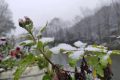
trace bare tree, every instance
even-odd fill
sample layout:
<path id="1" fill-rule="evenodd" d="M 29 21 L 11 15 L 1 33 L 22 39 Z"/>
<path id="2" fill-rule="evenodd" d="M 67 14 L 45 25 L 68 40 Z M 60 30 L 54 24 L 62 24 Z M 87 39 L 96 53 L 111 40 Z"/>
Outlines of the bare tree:
<path id="1" fill-rule="evenodd" d="M 102 34 L 103 32 L 102 36 L 103 38 L 110 37 L 111 33 L 110 31 L 111 27 L 110 23 L 111 11 L 111 6 L 104 6 L 101 12 L 102 22 L 101 24 L 103 29 L 102 30 Z M 108 38 L 108 44 L 110 42 L 110 38 Z"/>
<path id="2" fill-rule="evenodd" d="M 4 1 L 6 0 L 0 0 L 0 34 L 5 34 L 11 31 L 11 29 L 15 29 L 15 28 L 14 24 L 12 20 L 12 16 L 10 15 L 12 15 L 8 7 L 8 4 Z"/>
<path id="3" fill-rule="evenodd" d="M 120 35 L 120 1 L 118 0 L 111 0 L 113 5 L 113 7 L 115 11 L 117 19 L 117 24 L 118 30 L 116 35 Z"/>

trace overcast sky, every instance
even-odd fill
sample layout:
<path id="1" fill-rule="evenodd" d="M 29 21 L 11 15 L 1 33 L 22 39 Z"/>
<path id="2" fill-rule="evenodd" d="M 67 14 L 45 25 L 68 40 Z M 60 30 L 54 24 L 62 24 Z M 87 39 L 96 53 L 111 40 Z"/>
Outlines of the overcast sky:
<path id="1" fill-rule="evenodd" d="M 84 8 L 95 9 L 97 7 L 99 7 L 102 2 L 106 3 L 110 0 L 6 0 L 9 5 L 9 7 L 11 10 L 13 14 L 13 19 L 17 28 L 17 30 L 16 28 L 17 34 L 18 34 L 24 31 L 20 28 L 18 28 L 18 19 L 20 18 L 24 18 L 22 17 L 27 16 L 31 18 L 34 22 L 34 23 L 36 26 L 41 25 L 41 26 L 45 24 L 48 20 L 48 23 L 52 18 L 57 17 L 59 17 L 65 20 L 72 20 L 75 16 L 76 15 L 80 15 L 80 8 Z"/>

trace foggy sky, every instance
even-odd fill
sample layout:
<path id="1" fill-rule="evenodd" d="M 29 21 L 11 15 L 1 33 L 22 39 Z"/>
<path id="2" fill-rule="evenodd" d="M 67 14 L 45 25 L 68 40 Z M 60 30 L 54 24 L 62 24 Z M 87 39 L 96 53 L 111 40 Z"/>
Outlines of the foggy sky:
<path id="1" fill-rule="evenodd" d="M 24 30 L 18 27 L 18 19 L 20 18 L 24 18 L 22 17 L 26 16 L 30 17 L 33 21 L 36 27 L 37 26 L 38 28 L 38 24 L 40 26 L 44 25 L 47 21 L 49 22 L 52 18 L 57 17 L 59 17 L 65 20 L 72 20 L 75 16 L 76 15 L 80 15 L 80 8 L 87 8 L 87 7 L 91 9 L 93 9 L 99 6 L 102 2 L 102 1 L 106 3 L 111 0 L 6 0 L 9 5 L 9 7 L 11 10 L 13 14 L 13 19 L 17 28 L 17 30 L 16 28 L 17 34 L 18 34 L 24 31 Z"/>

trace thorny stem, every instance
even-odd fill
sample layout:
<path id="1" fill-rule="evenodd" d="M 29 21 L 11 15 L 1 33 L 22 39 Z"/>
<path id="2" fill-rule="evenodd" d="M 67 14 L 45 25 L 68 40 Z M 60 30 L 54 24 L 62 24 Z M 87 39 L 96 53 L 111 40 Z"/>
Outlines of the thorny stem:
<path id="1" fill-rule="evenodd" d="M 44 49 L 43 51 L 40 49 L 38 49 L 40 52 L 44 57 L 52 66 L 53 67 L 58 70 L 60 70 L 64 71 L 68 73 L 75 73 L 75 71 L 70 71 L 62 69 L 61 69 L 50 60 L 45 54 Z M 28 32 L 30 33 L 32 37 L 34 42 L 37 43 L 35 38 L 31 31 Z M 77 50 L 72 50 L 75 51 Z"/>
<path id="2" fill-rule="evenodd" d="M 48 58 L 40 48 L 39 50 L 46 60 L 53 66 L 55 65 L 49 60 L 51 59 L 48 59 Z"/>
<path id="3" fill-rule="evenodd" d="M 30 33 L 32 37 L 34 42 L 36 43 L 36 40 L 32 32 L 30 30 L 29 33 Z"/>
<path id="4" fill-rule="evenodd" d="M 40 48 L 39 50 L 46 60 L 55 68 L 59 70 L 60 70 L 71 73 L 76 73 L 72 71 L 66 71 L 68 70 L 61 69 L 57 66 L 51 61 L 50 60 Z"/>
<path id="5" fill-rule="evenodd" d="M 54 69 L 60 70 L 64 71 L 68 73 L 77 73 L 74 71 L 70 71 L 62 69 L 61 69 L 50 60 L 45 54 L 44 49 L 43 51 L 40 49 L 38 49 L 39 51 L 44 57 L 52 66 L 53 68 L 54 66 Z M 30 30 L 29 34 L 30 33 L 33 39 L 34 43 L 38 43 L 37 42 L 32 32 Z M 72 50 L 75 51 L 77 50 Z"/>
<path id="6" fill-rule="evenodd" d="M 48 58 L 40 48 L 39 50 L 46 60 L 53 66 L 55 66 L 50 60 L 49 58 L 48 60 Z M 30 30 L 29 33 L 30 33 L 32 37 L 34 42 L 36 43 L 36 40 L 34 36 Z"/>
<path id="7" fill-rule="evenodd" d="M 40 48 L 39 50 L 46 60 L 55 68 L 59 70 L 60 70 L 71 73 L 75 73 L 75 72 L 62 69 L 61 69 L 52 62 L 45 54 Z M 28 31 L 31 35 L 33 39 L 34 43 L 36 43 L 36 40 L 32 32 L 30 31 Z"/>

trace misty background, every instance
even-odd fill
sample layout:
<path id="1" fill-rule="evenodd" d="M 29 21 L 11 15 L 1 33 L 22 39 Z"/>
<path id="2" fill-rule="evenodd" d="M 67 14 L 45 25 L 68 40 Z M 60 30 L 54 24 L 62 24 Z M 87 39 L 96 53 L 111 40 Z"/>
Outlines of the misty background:
<path id="1" fill-rule="evenodd" d="M 120 47 L 120 39 L 119 41 L 120 35 L 120 5 L 119 0 L 73 0 L 75 1 L 71 0 L 40 0 L 32 1 L 34 0 L 28 1 L 30 0 L 9 0 L 3 1 L 5 0 L 0 0 L 1 16 L 1 23 L 0 21 L 1 29 L 1 34 L 5 34 L 14 35 L 17 37 L 21 35 L 19 34 L 24 34 L 26 33 L 23 29 L 18 26 L 18 20 L 23 17 L 26 16 L 30 17 L 33 21 L 36 28 L 35 33 L 37 33 L 40 27 L 43 26 L 48 22 L 48 25 L 46 29 L 43 33 L 43 36 L 46 37 L 54 37 L 55 39 L 55 45 L 62 42 L 71 44 L 72 43 L 79 40 L 83 42 L 87 42 L 89 44 L 101 44 L 105 46 L 109 47 L 109 49 L 119 49 Z M 8 33 L 11 32 L 11 34 Z"/>
<path id="2" fill-rule="evenodd" d="M 6 0 L 7 4 L 8 2 L 9 8 L 11 11 L 13 15 L 13 20 L 17 28 L 16 29 L 17 34 L 19 34 L 25 31 L 22 30 L 24 29 L 19 28 L 18 25 L 18 19 L 23 17 L 25 16 L 29 16 L 33 21 L 36 27 L 38 27 L 44 25 L 47 21 L 49 22 L 55 17 L 61 18 L 61 19 L 69 21 L 73 21 L 75 16 L 79 15 L 81 18 L 83 14 L 82 15 L 81 10 L 85 10 L 88 9 L 93 10 L 100 7 L 100 6 L 104 4 L 107 4 L 111 1 L 109 0 L 88 0 L 90 1 L 86 0 L 34 0 L 36 1 L 32 0 Z"/>

